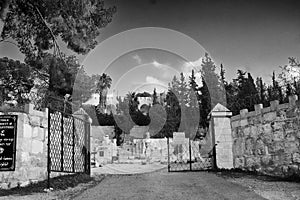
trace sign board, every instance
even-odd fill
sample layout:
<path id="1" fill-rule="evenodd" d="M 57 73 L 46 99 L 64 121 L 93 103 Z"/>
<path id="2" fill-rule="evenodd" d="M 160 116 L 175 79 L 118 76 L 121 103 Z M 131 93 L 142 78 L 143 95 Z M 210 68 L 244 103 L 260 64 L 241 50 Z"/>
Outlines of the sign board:
<path id="1" fill-rule="evenodd" d="M 185 133 L 183 132 L 174 132 L 173 135 L 173 143 L 176 144 L 184 144 L 185 138 Z"/>
<path id="2" fill-rule="evenodd" d="M 13 171 L 15 170 L 16 150 L 16 144 L 17 124 L 17 115 L 0 115 L 0 171 Z"/>

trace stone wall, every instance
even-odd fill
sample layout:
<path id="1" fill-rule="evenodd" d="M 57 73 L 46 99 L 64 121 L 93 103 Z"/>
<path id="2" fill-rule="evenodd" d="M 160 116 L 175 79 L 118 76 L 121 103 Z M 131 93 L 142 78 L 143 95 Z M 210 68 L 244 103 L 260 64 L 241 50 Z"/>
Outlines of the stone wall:
<path id="1" fill-rule="evenodd" d="M 246 109 L 240 111 L 240 115 L 235 116 L 231 118 L 231 123 L 233 143 L 233 160 L 234 168 L 239 168 L 245 170 L 254 171 L 254 170 L 265 174 L 284 177 L 295 175 L 295 174 L 300 175 L 300 103 L 296 95 L 289 97 L 289 103 L 281 104 L 277 101 L 272 101 L 270 107 L 265 108 L 260 104 L 255 106 L 255 111 L 250 112 Z"/>
<path id="2" fill-rule="evenodd" d="M 43 112 L 33 110 L 33 105 L 30 104 L 25 106 L 25 112 L 23 113 L 18 112 L 4 113 L 0 113 L 1 114 L 5 114 L 18 115 L 17 128 L 16 153 L 16 158 L 15 171 L 0 171 L 0 188 L 9 188 L 26 185 L 32 182 L 40 180 L 45 180 L 47 177 L 47 143 L 48 121 L 47 110 Z"/>
<path id="3" fill-rule="evenodd" d="M 25 107 L 24 112 L 18 112 L 0 113 L 1 115 L 5 114 L 18 115 L 17 127 L 16 156 L 15 171 L 0 171 L 0 188 L 7 189 L 19 186 L 25 186 L 33 182 L 41 181 L 47 179 L 47 167 L 48 145 L 47 147 L 48 139 L 48 110 L 46 107 L 45 111 L 38 111 L 33 109 L 35 105 L 31 104 L 27 104 Z M 61 176 L 69 173 L 57 172 L 51 172 L 50 177 Z M 75 111 L 74 115 L 77 113 Z"/>

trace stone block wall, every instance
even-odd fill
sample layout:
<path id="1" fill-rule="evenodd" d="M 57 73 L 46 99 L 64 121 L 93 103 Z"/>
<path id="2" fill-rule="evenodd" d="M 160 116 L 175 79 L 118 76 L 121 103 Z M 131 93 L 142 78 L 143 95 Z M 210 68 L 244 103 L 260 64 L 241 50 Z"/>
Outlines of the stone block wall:
<path id="1" fill-rule="evenodd" d="M 47 110 L 44 112 L 33 110 L 33 105 L 30 104 L 25 106 L 25 113 L 16 112 L 4 113 L 0 113 L 1 114 L 5 114 L 18 115 L 17 127 L 16 156 L 15 171 L 0 171 L 0 188 L 6 189 L 29 184 L 29 183 L 41 180 L 45 180 L 47 177 L 47 147 L 48 125 L 48 121 Z"/>
<path id="2" fill-rule="evenodd" d="M 240 111 L 240 115 L 235 116 L 231 118 L 231 123 L 233 143 L 233 160 L 234 168 L 239 168 L 244 170 L 261 172 L 261 173 L 275 176 L 288 177 L 296 174 L 300 176 L 300 103 L 297 96 L 289 96 L 289 103 L 281 104 L 277 101 L 272 101 L 270 107 L 265 108 L 260 104 L 255 106 L 255 111 L 250 112 L 246 109 Z"/>

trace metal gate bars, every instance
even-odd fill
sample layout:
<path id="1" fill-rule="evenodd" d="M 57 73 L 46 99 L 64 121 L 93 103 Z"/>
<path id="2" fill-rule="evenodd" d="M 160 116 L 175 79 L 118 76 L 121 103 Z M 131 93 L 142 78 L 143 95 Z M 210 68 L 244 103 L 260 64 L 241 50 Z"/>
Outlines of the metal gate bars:
<path id="1" fill-rule="evenodd" d="M 201 151 L 201 145 L 199 141 L 195 141 L 188 139 L 190 138 L 185 138 L 185 140 L 180 143 L 175 143 L 173 139 L 172 138 L 168 138 L 167 142 L 168 150 L 168 171 L 171 172 L 194 171 L 202 171 L 211 170 L 214 168 L 213 155 L 213 147 L 211 150 L 207 151 Z"/>
<path id="2" fill-rule="evenodd" d="M 48 108 L 48 175 L 48 185 L 50 188 L 50 172 L 83 173 L 90 174 L 90 151 L 89 153 L 90 145 L 90 125 L 88 120 L 85 115 L 75 116 L 68 114 L 64 112 Z"/>

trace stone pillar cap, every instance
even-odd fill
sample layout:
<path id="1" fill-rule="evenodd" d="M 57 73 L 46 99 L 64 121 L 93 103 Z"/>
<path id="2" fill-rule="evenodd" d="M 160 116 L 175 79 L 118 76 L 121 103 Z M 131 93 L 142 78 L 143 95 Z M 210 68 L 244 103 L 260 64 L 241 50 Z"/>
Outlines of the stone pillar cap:
<path id="1" fill-rule="evenodd" d="M 210 117 L 211 116 L 232 116 L 232 112 L 227 108 L 221 104 L 219 102 L 212 110 L 209 114 L 208 116 Z"/>

